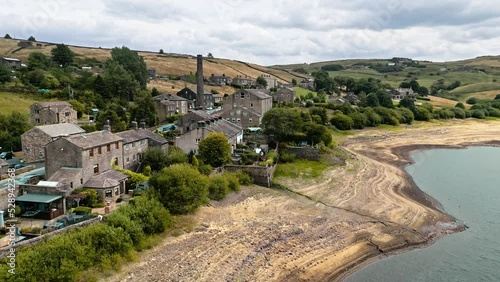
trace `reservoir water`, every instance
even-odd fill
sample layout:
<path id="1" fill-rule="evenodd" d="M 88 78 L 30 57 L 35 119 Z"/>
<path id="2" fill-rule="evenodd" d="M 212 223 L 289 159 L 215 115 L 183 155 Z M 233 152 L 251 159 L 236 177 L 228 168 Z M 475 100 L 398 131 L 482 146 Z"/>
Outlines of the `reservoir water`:
<path id="1" fill-rule="evenodd" d="M 471 147 L 467 149 L 436 149 L 420 151 L 411 155 L 416 163 L 405 168 L 420 188 L 441 203 L 445 211 L 466 224 L 470 228 L 462 232 L 443 237 L 429 247 L 387 257 L 364 267 L 344 280 L 350 282 L 358 282 L 367 281 L 371 282 L 438 281 L 500 281 L 500 148 L 486 147 Z"/>

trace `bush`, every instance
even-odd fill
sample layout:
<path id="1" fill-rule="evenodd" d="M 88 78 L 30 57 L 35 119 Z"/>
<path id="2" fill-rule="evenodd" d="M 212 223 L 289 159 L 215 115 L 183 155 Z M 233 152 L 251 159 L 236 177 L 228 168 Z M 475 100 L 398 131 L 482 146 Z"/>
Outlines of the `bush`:
<path id="1" fill-rule="evenodd" d="M 466 117 L 465 110 L 461 108 L 457 107 L 452 108 L 450 110 L 454 113 L 454 117 L 458 119 L 465 119 Z"/>
<path id="2" fill-rule="evenodd" d="M 414 119 L 414 115 L 412 111 L 410 109 L 406 108 L 401 108 L 397 110 L 401 113 L 402 119 L 400 119 L 400 122 L 403 123 L 408 124 L 412 124 L 412 123 Z"/>
<path id="3" fill-rule="evenodd" d="M 223 199 L 229 192 L 229 183 L 227 179 L 222 175 L 213 175 L 209 177 L 208 196 L 209 199 L 218 201 Z"/>
<path id="4" fill-rule="evenodd" d="M 456 104 L 455 107 L 458 108 L 465 109 L 465 107 L 463 103 L 460 102 Z"/>
<path id="5" fill-rule="evenodd" d="M 86 214 L 90 214 L 92 212 L 92 208 L 88 207 L 80 207 L 82 206 L 75 208 L 73 209 L 73 213 L 80 215 Z"/>
<path id="6" fill-rule="evenodd" d="M 364 108 L 363 111 L 367 119 L 367 124 L 365 125 L 372 127 L 376 127 L 380 124 L 382 123 L 382 118 L 371 108 Z"/>
<path id="7" fill-rule="evenodd" d="M 228 182 L 228 187 L 231 191 L 235 191 L 235 192 L 240 190 L 240 183 L 238 178 L 235 173 L 224 173 L 224 175 L 226 178 Z"/>
<path id="8" fill-rule="evenodd" d="M 467 105 L 468 104 L 473 105 L 479 102 L 479 99 L 475 97 L 472 97 L 466 100 Z"/>
<path id="9" fill-rule="evenodd" d="M 210 175 L 213 171 L 213 169 L 211 165 L 207 164 L 202 164 L 204 165 L 199 165 L 198 168 L 197 168 L 200 173 L 207 176 Z"/>
<path id="10" fill-rule="evenodd" d="M 415 120 L 424 121 L 428 121 L 432 119 L 432 117 L 431 113 L 427 108 L 421 107 L 417 107 L 417 108 L 415 112 Z"/>
<path id="11" fill-rule="evenodd" d="M 283 152 L 279 154 L 279 162 L 282 163 L 289 163 L 293 162 L 296 158 L 295 154 L 291 153 Z"/>
<path id="12" fill-rule="evenodd" d="M 472 110 L 471 113 L 471 117 L 479 119 L 485 119 L 486 117 L 485 112 L 482 110 Z"/>
<path id="13" fill-rule="evenodd" d="M 253 179 L 246 173 L 242 171 L 238 171 L 233 173 L 236 177 L 238 180 L 239 184 L 244 185 L 249 185 L 253 183 Z"/>
<path id="14" fill-rule="evenodd" d="M 349 116 L 353 121 L 353 128 L 358 129 L 364 129 L 368 122 L 368 120 L 365 114 L 358 112 L 353 112 L 355 113 L 351 113 Z"/>
<path id="15" fill-rule="evenodd" d="M 331 118 L 330 123 L 338 129 L 341 130 L 349 130 L 353 128 L 354 122 L 351 118 L 344 114 L 340 113 L 337 113 Z"/>

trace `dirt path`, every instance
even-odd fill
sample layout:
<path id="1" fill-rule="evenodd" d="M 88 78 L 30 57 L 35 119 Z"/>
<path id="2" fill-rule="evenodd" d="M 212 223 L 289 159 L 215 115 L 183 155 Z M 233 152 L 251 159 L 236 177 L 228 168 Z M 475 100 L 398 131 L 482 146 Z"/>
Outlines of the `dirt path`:
<path id="1" fill-rule="evenodd" d="M 291 191 L 275 190 L 255 186 L 247 187 L 210 207 L 204 207 L 194 216 L 197 228 L 176 237 L 168 237 L 157 247 L 143 254 L 138 262 L 124 266 L 122 272 L 107 278 L 103 281 L 321 281 L 338 280 L 345 274 L 376 257 L 404 248 L 426 244 L 443 235 L 464 228 L 451 217 L 434 208 L 433 200 L 416 188 L 413 182 L 401 168 L 405 164 L 409 163 L 408 152 L 428 146 L 482 144 L 494 144 L 500 140 L 500 122 L 481 121 L 453 121 L 444 127 L 439 124 L 408 128 L 401 133 L 376 130 L 366 130 L 346 140 L 343 145 L 354 157 L 345 167 L 330 170 L 320 179 L 308 181 L 277 179 Z"/>

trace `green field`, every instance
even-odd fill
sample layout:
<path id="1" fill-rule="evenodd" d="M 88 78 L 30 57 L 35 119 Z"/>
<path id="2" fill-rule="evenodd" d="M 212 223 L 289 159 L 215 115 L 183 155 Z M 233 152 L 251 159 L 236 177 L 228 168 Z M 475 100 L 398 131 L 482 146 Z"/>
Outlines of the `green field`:
<path id="1" fill-rule="evenodd" d="M 294 179 L 298 178 L 309 179 L 318 177 L 322 175 L 322 174 L 329 166 L 320 162 L 315 161 L 301 160 L 297 160 L 292 163 L 278 164 L 277 166 L 274 177 L 277 178 L 281 177 L 294 178 Z"/>
<path id="2" fill-rule="evenodd" d="M 313 93 L 313 96 L 316 96 L 317 94 L 317 92 L 307 89 L 299 87 L 295 87 L 294 89 L 296 93 L 296 97 L 301 98 L 299 97 L 306 96 L 309 92 Z"/>
<path id="3" fill-rule="evenodd" d="M 448 85 L 455 81 L 460 81 L 461 86 L 447 93 L 444 97 L 456 100 L 463 101 L 467 99 L 466 97 L 477 95 L 487 98 L 494 96 L 491 92 L 486 94 L 485 91 L 500 91 L 500 56 L 485 56 L 466 60 L 450 62 L 437 62 L 419 61 L 420 67 L 413 66 L 405 67 L 402 71 L 394 72 L 382 73 L 372 69 L 352 69 L 353 65 L 361 63 L 368 64 L 386 64 L 390 61 L 386 59 L 378 59 L 372 60 L 360 59 L 319 62 L 310 64 L 282 65 L 272 67 L 290 70 L 297 67 L 302 67 L 311 73 L 318 70 L 323 66 L 329 64 L 336 64 L 341 65 L 346 69 L 339 71 L 329 71 L 331 77 L 339 76 L 350 77 L 357 79 L 364 78 L 374 78 L 395 88 L 404 80 L 416 79 L 420 85 L 430 88 L 433 83 L 441 79 Z"/>
<path id="4" fill-rule="evenodd" d="M 22 94 L 7 92 L 0 92 L 0 112 L 4 114 L 9 114 L 15 111 L 28 115 L 29 113 L 29 108 L 33 103 L 44 100 L 41 96 L 39 99 L 33 95 Z"/>

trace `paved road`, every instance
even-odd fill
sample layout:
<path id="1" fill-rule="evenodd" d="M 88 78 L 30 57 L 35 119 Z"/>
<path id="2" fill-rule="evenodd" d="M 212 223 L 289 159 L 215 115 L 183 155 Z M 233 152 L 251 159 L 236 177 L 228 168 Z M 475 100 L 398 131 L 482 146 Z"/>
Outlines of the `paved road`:
<path id="1" fill-rule="evenodd" d="M 38 168 L 22 174 L 17 175 L 15 178 L 17 181 L 25 175 L 30 174 L 38 174 L 45 173 L 45 167 L 43 166 Z M 0 181 L 0 189 L 7 187 L 8 183 L 8 179 Z"/>

